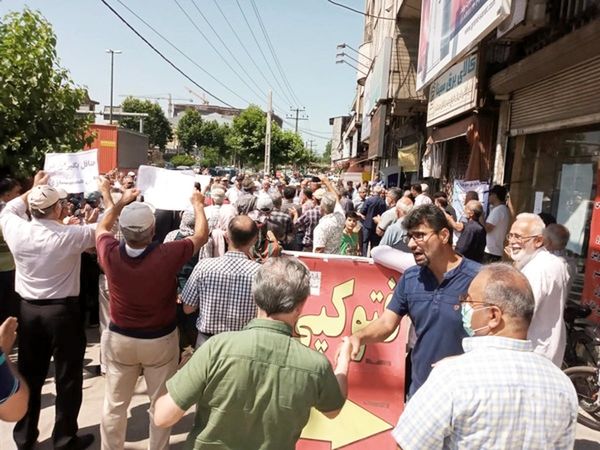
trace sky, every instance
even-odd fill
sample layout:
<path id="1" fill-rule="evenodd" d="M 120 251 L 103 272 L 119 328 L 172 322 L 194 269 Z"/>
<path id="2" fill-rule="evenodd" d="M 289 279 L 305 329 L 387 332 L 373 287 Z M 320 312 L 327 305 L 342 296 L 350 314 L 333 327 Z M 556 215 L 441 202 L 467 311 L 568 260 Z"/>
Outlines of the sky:
<path id="1" fill-rule="evenodd" d="M 355 48 L 361 44 L 364 17 L 333 5 L 325 0 L 253 0 L 255 4 L 287 81 L 282 77 L 272 56 L 250 0 L 105 0 L 145 37 L 197 83 L 232 106 L 242 108 L 253 102 L 266 110 L 267 92 L 272 88 L 275 113 L 281 116 L 292 113 L 289 106 L 305 108 L 309 120 L 299 121 L 299 127 L 317 136 L 302 133 L 305 142 L 312 138 L 315 151 L 321 153 L 331 133 L 328 118 L 348 114 L 355 92 L 356 70 L 345 64 L 335 64 L 337 44 L 344 42 Z M 110 56 L 105 49 L 121 50 L 123 54 L 115 55 L 114 72 L 114 104 L 119 104 L 126 95 L 164 97 L 169 93 L 180 103 L 201 101 L 186 90 L 186 86 L 202 95 L 200 90 L 164 61 L 129 29 L 99 0 L 0 0 L 0 16 L 28 7 L 41 12 L 52 25 L 57 36 L 57 49 L 61 66 L 69 70 L 74 83 L 87 87 L 91 98 L 99 102 L 98 111 L 110 101 Z M 125 4 L 190 58 L 191 62 L 166 43 L 125 8 Z M 364 6 L 363 0 L 343 0 L 347 5 L 362 10 Z M 238 2 L 265 56 L 265 61 L 238 6 Z M 248 52 L 243 48 L 216 5 L 222 10 Z M 200 31 L 208 38 L 229 64 L 223 61 L 203 37 Z M 210 104 L 223 104 L 209 96 L 205 95 Z M 159 100 L 166 113 L 167 101 Z M 216 79 L 211 77 L 196 66 L 200 66 Z M 177 4 L 192 18 L 191 22 Z M 229 47 L 230 54 L 219 38 Z"/>

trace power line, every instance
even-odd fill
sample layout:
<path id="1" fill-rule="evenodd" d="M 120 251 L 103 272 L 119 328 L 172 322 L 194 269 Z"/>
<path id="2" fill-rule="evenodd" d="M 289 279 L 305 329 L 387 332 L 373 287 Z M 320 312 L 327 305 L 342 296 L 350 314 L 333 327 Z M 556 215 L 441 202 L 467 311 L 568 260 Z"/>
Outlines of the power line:
<path id="1" fill-rule="evenodd" d="M 285 93 L 285 90 L 280 83 L 277 76 L 273 72 L 271 65 L 268 61 L 263 51 L 261 46 L 258 41 L 250 24 L 239 2 L 239 0 L 235 0 L 238 7 L 248 28 L 249 29 L 254 41 L 256 44 L 270 72 L 277 84 L 283 95 L 284 93 L 291 106 L 294 102 L 289 99 Z"/>
<path id="2" fill-rule="evenodd" d="M 297 106 L 301 104 L 284 72 L 282 66 L 273 46 L 259 11 L 254 0 L 251 0 L 251 5 L 257 18 L 258 22 L 266 41 L 271 54 L 278 70 L 282 78 L 292 97 L 297 103 Z"/>
<path id="3" fill-rule="evenodd" d="M 250 104 L 253 103 L 244 98 L 234 91 L 205 69 L 181 50 L 140 16 L 120 0 L 116 1 L 151 30 L 165 42 L 186 59 L 222 87 L 246 104 Z M 132 28 L 126 21 L 125 23 L 131 28 Z M 224 102 L 228 106 L 232 106 L 229 104 Z M 209 92 L 201 88 L 205 92 Z M 100 0 L 105 3 L 104 0 Z M 140 34 L 136 32 L 136 34 Z M 119 16 L 123 20 L 123 19 Z"/>
<path id="4" fill-rule="evenodd" d="M 114 14 L 130 29 L 147 45 L 165 61 L 170 65 L 178 72 L 197 87 L 218 101 L 228 106 L 233 108 L 234 106 L 223 100 L 199 84 L 176 65 L 161 52 L 155 47 L 144 37 L 131 25 L 109 4 L 104 0 L 100 1 Z"/>
<path id="5" fill-rule="evenodd" d="M 385 20 L 391 20 L 396 21 L 396 17 L 392 18 L 381 16 L 374 15 L 362 12 L 363 11 L 358 10 L 341 3 L 331 0 L 326 0 L 330 3 L 336 6 L 346 9 L 355 13 L 363 15 L 363 16 Z"/>
<path id="6" fill-rule="evenodd" d="M 264 100 L 263 95 L 258 93 L 248 83 L 233 67 L 216 47 L 195 22 L 192 18 L 182 6 L 178 0 L 173 0 L 178 7 L 192 25 L 198 32 L 206 41 L 213 50 L 223 61 L 227 66 L 254 95 L 256 95 L 259 99 Z"/>
<path id="7" fill-rule="evenodd" d="M 223 11 L 217 0 L 213 0 L 213 2 L 227 24 L 229 28 L 244 51 L 256 69 L 268 86 L 270 86 L 271 83 L 267 78 L 263 71 L 260 67 L 256 62 L 254 57 L 250 53 L 238 34 L 236 30 L 232 25 L 227 16 Z M 276 91 L 276 94 L 279 95 L 282 100 L 289 102 L 289 98 L 285 97 L 285 93 L 281 93 Z"/>

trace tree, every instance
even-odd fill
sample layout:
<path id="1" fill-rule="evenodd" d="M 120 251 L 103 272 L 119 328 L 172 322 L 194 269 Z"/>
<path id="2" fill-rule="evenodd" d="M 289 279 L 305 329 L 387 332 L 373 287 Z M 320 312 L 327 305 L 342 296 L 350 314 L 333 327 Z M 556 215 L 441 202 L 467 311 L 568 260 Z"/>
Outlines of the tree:
<path id="1" fill-rule="evenodd" d="M 147 113 L 148 117 L 144 118 L 144 133 L 148 135 L 150 147 L 156 146 L 163 152 L 166 146 L 173 136 L 171 126 L 162 109 L 159 105 L 148 100 L 142 100 L 131 97 L 127 97 L 122 103 L 122 109 L 124 112 Z M 125 117 L 119 121 L 119 125 L 125 128 L 137 131 L 139 130 L 139 118 L 135 117 Z"/>
<path id="2" fill-rule="evenodd" d="M 323 164 L 331 164 L 332 140 L 329 140 L 326 145 L 325 148 L 324 153 L 322 154 L 320 159 Z"/>
<path id="3" fill-rule="evenodd" d="M 179 154 L 174 156 L 171 158 L 170 163 L 174 165 L 175 167 L 180 166 L 191 166 L 195 164 L 196 164 L 196 160 L 191 156 L 186 154 Z"/>
<path id="4" fill-rule="evenodd" d="M 202 164 L 208 166 L 213 166 L 225 163 L 231 154 L 230 136 L 231 128 L 225 124 L 220 125 L 215 121 L 204 121 L 198 111 L 194 109 L 188 109 L 178 123 L 177 134 L 180 144 L 188 153 L 197 149 L 202 156 Z"/>
<path id="5" fill-rule="evenodd" d="M 264 156 L 266 125 L 266 115 L 258 106 L 252 105 L 247 108 L 238 116 L 234 118 L 231 138 L 231 142 L 236 159 L 243 162 L 244 166 L 257 166 L 260 162 L 264 161 Z"/>
<path id="6" fill-rule="evenodd" d="M 46 152 L 62 152 L 80 150 L 92 138 L 85 136 L 93 117 L 75 114 L 87 95 L 85 90 L 75 85 L 66 70 L 60 67 L 56 49 L 56 37 L 49 22 L 38 13 L 26 9 L 20 13 L 10 13 L 0 20 L 0 116 L 2 124 L 0 128 L 0 168 L 16 175 L 28 176 L 41 167 Z"/>

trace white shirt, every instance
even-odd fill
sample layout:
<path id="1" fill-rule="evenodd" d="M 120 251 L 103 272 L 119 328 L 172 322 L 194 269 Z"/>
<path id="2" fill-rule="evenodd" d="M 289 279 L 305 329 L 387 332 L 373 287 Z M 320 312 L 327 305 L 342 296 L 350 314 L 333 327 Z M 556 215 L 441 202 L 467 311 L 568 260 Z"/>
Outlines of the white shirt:
<path id="1" fill-rule="evenodd" d="M 521 270 L 531 285 L 535 300 L 535 311 L 529 329 L 528 338 L 534 344 L 534 352 L 541 354 L 552 360 L 556 366 L 561 367 L 566 345 L 566 329 L 563 318 L 563 313 L 568 292 L 569 274 L 566 266 L 560 258 L 553 255 L 544 249 L 540 249 L 536 254 Z"/>
<path id="2" fill-rule="evenodd" d="M 0 224 L 6 241 L 14 257 L 16 266 L 15 289 L 24 299 L 56 299 L 80 295 L 80 275 L 81 253 L 87 249 L 95 247 L 95 225 L 63 225 L 57 221 L 44 219 L 34 219 L 30 222 L 21 217 L 26 212 L 26 204 L 18 197 L 6 205 L 0 217 Z"/>
<path id="3" fill-rule="evenodd" d="M 414 205 L 416 207 L 423 205 L 432 204 L 432 202 L 431 198 L 424 194 L 420 194 L 415 198 Z"/>
<path id="4" fill-rule="evenodd" d="M 345 223 L 345 217 L 343 209 L 338 201 L 335 206 L 334 212 L 326 215 L 321 218 L 313 233 L 313 252 L 318 248 L 324 248 L 323 253 L 332 254 L 339 254 L 341 245 L 342 235 Z"/>
<path id="5" fill-rule="evenodd" d="M 238 189 L 235 185 L 233 186 L 227 190 L 226 195 L 225 195 L 231 204 L 235 204 L 238 198 L 242 191 Z"/>
<path id="6" fill-rule="evenodd" d="M 503 256 L 504 247 L 504 243 L 508 230 L 510 219 L 510 212 L 506 205 L 501 204 L 492 208 L 485 222 L 494 225 L 494 229 L 486 234 L 486 243 L 485 252 L 492 255 L 499 256 Z"/>

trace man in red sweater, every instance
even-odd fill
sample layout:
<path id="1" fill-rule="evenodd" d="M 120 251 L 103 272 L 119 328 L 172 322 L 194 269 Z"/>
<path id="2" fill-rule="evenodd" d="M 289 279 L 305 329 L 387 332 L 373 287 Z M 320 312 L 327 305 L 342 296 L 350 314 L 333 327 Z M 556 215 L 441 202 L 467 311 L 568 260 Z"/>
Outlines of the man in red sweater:
<path id="1" fill-rule="evenodd" d="M 128 408 L 138 377 L 143 369 L 150 401 L 150 415 L 149 448 L 153 450 L 168 449 L 170 429 L 160 429 L 154 426 L 152 418 L 155 400 L 166 391 L 165 383 L 177 370 L 179 351 L 176 324 L 177 274 L 185 263 L 207 242 L 208 229 L 204 211 L 204 196 L 199 192 L 194 192 L 192 199 L 196 220 L 194 234 L 184 239 L 163 244 L 152 242 L 155 225 L 153 210 L 148 204 L 134 201 L 139 194 L 138 189 L 127 189 L 117 205 L 110 205 L 96 231 L 96 244 L 99 261 L 106 275 L 110 294 L 110 325 L 101 336 L 101 349 L 107 364 L 104 408 L 101 424 L 102 450 L 119 450 L 124 448 Z M 125 242 L 117 241 L 111 231 L 117 219 Z M 101 186 L 102 191 L 109 191 L 110 183 L 104 179 Z"/>

